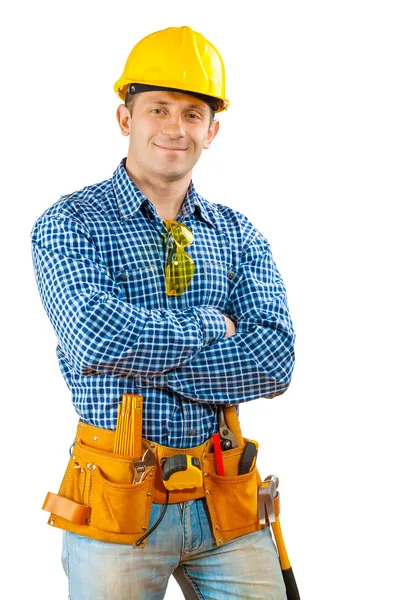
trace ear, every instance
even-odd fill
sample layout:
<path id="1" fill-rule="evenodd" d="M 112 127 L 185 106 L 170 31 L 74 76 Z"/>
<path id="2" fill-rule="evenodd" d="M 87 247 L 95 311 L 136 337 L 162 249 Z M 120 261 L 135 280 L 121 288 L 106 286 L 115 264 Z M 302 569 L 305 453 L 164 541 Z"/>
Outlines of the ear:
<path id="1" fill-rule="evenodd" d="M 128 109 L 124 104 L 120 104 L 117 109 L 116 116 L 122 135 L 126 136 L 130 136 L 130 128 L 131 118 L 130 113 Z"/>
<path id="2" fill-rule="evenodd" d="M 219 130 L 219 126 L 220 124 L 218 120 L 213 120 L 208 130 L 207 136 L 205 141 L 204 144 L 204 149 L 208 149 L 210 147 L 211 143 L 217 134 Z"/>

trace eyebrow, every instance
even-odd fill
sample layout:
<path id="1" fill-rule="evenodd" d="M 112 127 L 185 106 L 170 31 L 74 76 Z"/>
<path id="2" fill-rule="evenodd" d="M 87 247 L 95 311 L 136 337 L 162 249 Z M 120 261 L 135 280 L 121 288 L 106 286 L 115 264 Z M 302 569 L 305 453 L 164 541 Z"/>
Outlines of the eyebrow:
<path id="1" fill-rule="evenodd" d="M 153 103 L 167 106 L 173 104 L 173 102 L 164 100 L 158 100 L 153 97 L 150 97 L 145 100 L 146 104 L 150 104 Z M 196 109 L 203 113 L 206 112 L 206 108 L 201 105 L 196 104 L 192 103 L 194 104 L 189 104 L 185 107 L 188 109 Z"/>

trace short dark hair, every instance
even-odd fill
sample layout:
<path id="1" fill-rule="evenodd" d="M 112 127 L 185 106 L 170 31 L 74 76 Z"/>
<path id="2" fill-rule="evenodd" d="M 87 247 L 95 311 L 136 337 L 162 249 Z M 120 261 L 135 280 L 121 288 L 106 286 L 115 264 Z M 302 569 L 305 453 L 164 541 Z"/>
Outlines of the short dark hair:
<path id="1" fill-rule="evenodd" d="M 131 94 L 128 86 L 128 89 L 125 96 L 125 105 L 128 109 L 130 113 L 131 117 L 132 117 L 133 108 L 135 100 L 136 96 L 137 97 L 136 93 Z M 213 107 L 209 104 L 207 103 L 209 107 L 210 111 L 210 126 L 213 121 L 215 117 L 216 112 Z"/>

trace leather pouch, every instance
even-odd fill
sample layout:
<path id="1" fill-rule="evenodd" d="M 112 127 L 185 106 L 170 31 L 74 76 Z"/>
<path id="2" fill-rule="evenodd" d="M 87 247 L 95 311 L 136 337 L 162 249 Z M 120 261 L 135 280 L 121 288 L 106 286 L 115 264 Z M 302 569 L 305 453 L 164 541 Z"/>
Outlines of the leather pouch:
<path id="1" fill-rule="evenodd" d="M 258 510 L 258 490 L 261 480 L 256 466 L 250 472 L 242 475 L 237 475 L 240 461 L 245 445 L 241 445 L 236 448 L 223 452 L 224 476 L 217 475 L 215 471 L 214 455 L 211 453 L 204 456 L 204 483 L 206 494 L 206 499 L 213 527 L 214 536 L 218 545 L 244 534 L 254 532 L 266 526 L 259 523 Z M 253 441 L 244 438 L 244 442 Z"/>
<path id="2" fill-rule="evenodd" d="M 134 544 L 148 528 L 153 497 L 154 477 L 151 471 L 141 483 L 133 484 L 132 458 L 119 455 L 91 447 L 78 440 L 74 446 L 58 495 L 48 494 L 43 508 L 52 512 L 49 522 L 51 525 L 72 531 L 76 533 L 104 541 Z M 71 506 L 86 508 L 86 510 L 71 510 Z M 63 498 L 70 500 L 68 504 Z"/>

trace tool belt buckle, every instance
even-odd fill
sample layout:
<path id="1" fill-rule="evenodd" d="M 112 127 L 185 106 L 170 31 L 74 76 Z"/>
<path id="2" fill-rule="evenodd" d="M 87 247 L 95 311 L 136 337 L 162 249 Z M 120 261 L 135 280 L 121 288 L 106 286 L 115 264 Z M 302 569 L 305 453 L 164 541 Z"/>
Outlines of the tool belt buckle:
<path id="1" fill-rule="evenodd" d="M 274 523 L 276 520 L 274 501 L 277 495 L 277 490 L 279 483 L 279 479 L 274 475 L 268 475 L 259 487 L 258 496 L 258 512 L 260 525 L 266 525 L 266 515 L 269 523 Z"/>

